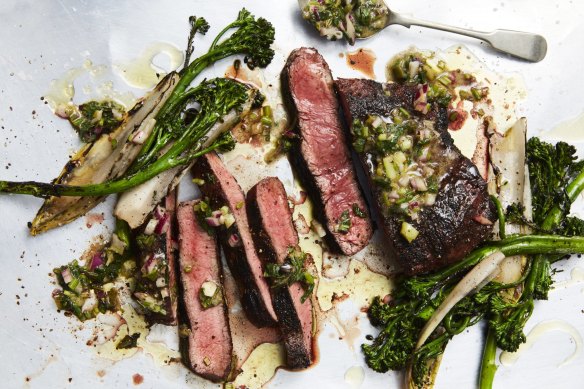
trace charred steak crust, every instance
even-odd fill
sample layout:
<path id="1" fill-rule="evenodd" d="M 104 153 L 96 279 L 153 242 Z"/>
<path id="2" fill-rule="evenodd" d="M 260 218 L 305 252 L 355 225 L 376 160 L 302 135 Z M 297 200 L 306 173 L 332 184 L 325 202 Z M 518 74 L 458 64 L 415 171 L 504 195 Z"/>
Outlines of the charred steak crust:
<path id="1" fill-rule="evenodd" d="M 220 229 L 218 236 L 229 266 L 238 286 L 241 303 L 248 319 L 255 325 L 259 327 L 272 326 L 276 324 L 277 317 L 274 311 L 268 285 L 263 275 L 263 270 L 261 262 L 257 255 L 249 229 L 248 220 L 245 208 L 245 197 L 243 191 L 216 153 L 209 153 L 198 159 L 193 168 L 193 176 L 205 181 L 200 187 L 203 197 L 208 197 L 212 208 L 217 209 L 223 206 L 227 205 L 235 218 L 235 222 L 229 229 Z M 229 237 L 235 233 L 240 239 L 240 244 L 233 247 L 229 244 Z"/>
<path id="2" fill-rule="evenodd" d="M 275 177 L 269 177 L 262 180 L 248 192 L 246 203 L 247 211 L 253 238 L 259 255 L 263 262 L 284 263 L 288 254 L 288 248 L 298 246 L 298 236 L 292 221 L 292 217 L 284 187 L 280 180 Z M 313 362 L 312 315 L 312 302 L 308 298 L 303 304 L 300 300 L 304 292 L 301 284 L 297 283 L 289 287 L 271 288 L 273 303 L 278 319 L 278 324 L 284 339 L 287 356 L 287 368 L 295 370 L 308 368 Z"/>
<path id="3" fill-rule="evenodd" d="M 180 335 L 180 349 L 183 363 L 195 373 L 214 382 L 223 382 L 228 378 L 233 369 L 233 346 L 229 324 L 227 303 L 224 294 L 222 304 L 204 309 L 199 298 L 199 293 L 203 283 L 211 281 L 219 285 L 223 284 L 223 279 L 219 246 L 215 235 L 210 235 L 198 224 L 193 209 L 194 201 L 181 203 L 178 208 L 179 247 L 180 281 L 182 298 L 179 305 L 181 327 L 186 326 L 190 331 Z"/>
<path id="4" fill-rule="evenodd" d="M 352 124 L 354 119 L 364 120 L 369 115 L 389 116 L 391 111 L 397 107 L 402 107 L 412 115 L 434 122 L 434 129 L 440 134 L 440 141 L 436 153 L 442 165 L 441 169 L 444 173 L 441 178 L 435 203 L 422 209 L 415 227 L 419 232 L 418 237 L 409 243 L 400 233 L 401 219 L 396 216 L 386 216 L 382 217 L 384 234 L 390 243 L 397 259 L 405 274 L 412 275 L 430 272 L 446 265 L 459 261 L 473 249 L 490 236 L 496 216 L 495 206 L 488 195 L 487 185 L 474 164 L 459 152 L 447 130 L 448 126 L 447 109 L 434 104 L 427 114 L 423 115 L 412 108 L 415 97 L 416 86 L 397 84 L 381 84 L 371 80 L 353 79 L 338 79 L 335 83 L 345 115 L 347 123 Z M 372 180 L 368 153 L 359 153 L 364 169 L 368 172 L 375 205 L 382 215 L 381 191 Z"/>
<path id="5" fill-rule="evenodd" d="M 325 238 L 331 249 L 350 255 L 357 253 L 367 245 L 373 233 L 369 212 L 354 170 L 349 149 L 346 143 L 345 134 L 338 111 L 338 103 L 333 86 L 332 74 L 322 56 L 314 48 L 298 48 L 291 53 L 281 75 L 282 91 L 287 109 L 296 122 L 296 130 L 299 138 L 290 154 L 292 162 L 315 204 L 315 215 L 329 232 Z M 345 218 L 349 217 L 350 225 L 349 231 L 337 231 L 338 226 L 343 216 L 343 212 L 347 212 Z M 355 216 L 354 207 L 358 207 L 363 217 Z"/>

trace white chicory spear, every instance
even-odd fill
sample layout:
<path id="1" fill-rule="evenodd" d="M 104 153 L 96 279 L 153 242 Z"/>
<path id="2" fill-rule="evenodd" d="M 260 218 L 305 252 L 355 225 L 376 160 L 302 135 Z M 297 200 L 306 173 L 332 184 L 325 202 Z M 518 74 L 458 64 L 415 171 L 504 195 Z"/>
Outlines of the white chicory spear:
<path id="1" fill-rule="evenodd" d="M 506 256 L 500 251 L 496 251 L 485 258 L 478 264 L 456 285 L 452 291 L 435 311 L 422 330 L 416 346 L 416 350 L 420 348 L 426 341 L 442 321 L 454 305 L 473 292 L 478 290 L 496 276 L 499 271 L 499 266 Z"/>
<path id="2" fill-rule="evenodd" d="M 72 186 L 102 183 L 120 177 L 134 161 L 142 146 L 131 141 L 136 132 L 151 130 L 152 121 L 166 100 L 171 94 L 178 79 L 177 73 L 172 73 L 160 82 L 155 89 L 139 102 L 135 106 L 128 114 L 119 127 L 109 134 L 103 134 L 94 142 L 83 147 L 67 164 L 55 182 Z M 52 196 L 44 202 L 32 223 L 30 233 L 34 235 L 70 222 L 87 212 L 101 202 L 106 197 L 102 196 L 97 197 L 89 196 L 84 197 L 68 196 L 58 197 Z"/>

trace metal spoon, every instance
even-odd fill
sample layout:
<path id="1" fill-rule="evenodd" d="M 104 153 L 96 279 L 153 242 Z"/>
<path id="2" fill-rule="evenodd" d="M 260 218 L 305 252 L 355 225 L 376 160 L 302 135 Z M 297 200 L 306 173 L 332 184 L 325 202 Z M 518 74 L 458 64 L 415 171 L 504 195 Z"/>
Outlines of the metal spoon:
<path id="1" fill-rule="evenodd" d="M 367 29 L 368 33 L 363 34 L 356 39 L 365 39 L 375 34 L 388 26 L 396 24 L 410 28 L 412 25 L 429 28 L 460 34 L 482 40 L 488 43 L 497 50 L 528 61 L 538 62 L 544 59 L 547 51 L 547 42 L 543 36 L 531 33 L 509 30 L 500 29 L 489 32 L 483 32 L 451 26 L 413 18 L 408 15 L 395 13 L 382 1 L 380 1 L 386 9 L 387 15 L 384 25 L 380 28 L 375 30 L 371 30 Z M 299 0 L 301 10 L 307 0 Z"/>

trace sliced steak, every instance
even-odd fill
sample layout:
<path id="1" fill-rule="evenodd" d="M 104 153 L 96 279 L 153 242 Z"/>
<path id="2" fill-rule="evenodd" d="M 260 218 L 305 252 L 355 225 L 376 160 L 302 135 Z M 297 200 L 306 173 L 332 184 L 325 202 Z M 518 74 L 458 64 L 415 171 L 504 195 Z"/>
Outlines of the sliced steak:
<path id="1" fill-rule="evenodd" d="M 289 250 L 298 246 L 298 236 L 292 221 L 292 216 L 288 203 L 286 192 L 280 180 L 275 177 L 264 178 L 248 192 L 246 205 L 252 233 L 260 258 L 265 262 L 271 262 L 282 264 L 286 261 Z M 287 353 L 287 367 L 291 369 L 303 369 L 311 365 L 313 359 L 312 352 L 312 306 L 311 299 L 306 299 L 302 304 L 301 297 L 305 293 L 300 283 L 295 283 L 289 287 L 271 288 L 274 308 L 278 317 L 278 323 L 282 333 Z"/>
<path id="2" fill-rule="evenodd" d="M 194 202 L 184 202 L 179 205 L 177 214 L 178 218 L 179 240 L 179 264 L 182 289 L 182 305 L 185 315 L 181 315 L 181 323 L 189 328 L 188 334 L 181 334 L 181 350 L 183 357 L 183 363 L 196 374 L 215 382 L 221 382 L 226 380 L 232 369 L 232 356 L 233 348 L 229 325 L 227 306 L 223 293 L 218 304 L 204 309 L 201 300 L 200 293 L 205 284 L 214 284 L 221 288 L 222 282 L 219 247 L 215 235 L 210 234 L 198 224 L 193 208 Z"/>
<path id="3" fill-rule="evenodd" d="M 299 139 L 291 153 L 292 160 L 315 203 L 316 215 L 328 230 L 327 240 L 332 249 L 336 249 L 347 255 L 355 254 L 367 245 L 372 235 L 372 227 L 367 207 L 358 183 L 338 111 L 339 107 L 333 87 L 332 75 L 322 56 L 314 48 L 299 48 L 291 53 L 281 74 L 282 90 L 290 113 L 296 120 Z"/>
<path id="4" fill-rule="evenodd" d="M 350 124 L 353 144 L 369 177 L 376 205 L 383 220 L 383 229 L 404 272 L 409 275 L 429 272 L 460 260 L 480 243 L 489 237 L 496 217 L 495 208 L 487 193 L 487 185 L 472 162 L 461 154 L 447 130 L 448 125 L 447 110 L 435 103 L 418 105 L 425 97 L 424 85 L 381 84 L 371 80 L 353 79 L 339 79 L 335 83 L 344 110 L 346 121 Z"/>
<path id="5" fill-rule="evenodd" d="M 173 191 L 156 207 L 152 215 L 140 229 L 136 239 L 138 250 L 139 271 L 137 272 L 134 296 L 141 305 L 149 323 L 159 323 L 169 325 L 177 325 L 177 292 L 175 246 L 174 241 L 176 234 L 175 214 L 176 210 L 176 192 Z"/>
<path id="6" fill-rule="evenodd" d="M 226 205 L 234 217 L 235 223 L 227 229 L 222 228 L 218 230 L 219 240 L 225 253 L 228 264 L 240 290 L 240 296 L 243 308 L 251 321 L 258 327 L 271 326 L 276 324 L 277 318 L 273 308 L 269 287 L 263 275 L 263 268 L 255 248 L 249 227 L 245 204 L 245 197 L 241 188 L 233 176 L 227 169 L 216 153 L 209 153 L 199 159 L 193 168 L 193 176 L 201 180 L 200 188 L 204 197 L 209 199 L 211 206 L 214 210 Z M 232 236 L 238 237 L 236 244 L 233 240 Z"/>

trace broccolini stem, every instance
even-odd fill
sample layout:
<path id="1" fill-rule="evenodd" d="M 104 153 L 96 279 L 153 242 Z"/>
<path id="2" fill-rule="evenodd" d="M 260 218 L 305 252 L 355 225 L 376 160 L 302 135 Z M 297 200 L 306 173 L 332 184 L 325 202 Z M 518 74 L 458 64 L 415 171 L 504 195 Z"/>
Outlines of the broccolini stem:
<path id="1" fill-rule="evenodd" d="M 566 188 L 566 193 L 572 203 L 574 202 L 577 197 L 584 189 L 584 170 L 578 174 L 578 175 Z M 560 222 L 563 215 L 562 209 L 557 205 L 549 211 L 545 219 L 542 224 L 542 229 L 548 231 L 552 229 Z"/>
<path id="2" fill-rule="evenodd" d="M 496 360 L 496 354 L 497 346 L 495 334 L 493 330 L 489 328 L 487 333 L 487 337 L 485 343 L 483 351 L 480 373 L 479 384 L 479 389 L 492 389 L 495 374 L 497 369 Z"/>
<path id="3" fill-rule="evenodd" d="M 505 239 L 506 234 L 505 233 L 505 213 L 504 211 L 501 203 L 497 197 L 493 195 L 491 195 L 491 200 L 495 203 L 497 211 L 499 230 L 499 235 L 500 239 Z"/>
<path id="4" fill-rule="evenodd" d="M 190 153 L 186 158 L 159 159 L 146 170 L 134 174 L 115 181 L 111 181 L 103 183 L 80 186 L 71 186 L 59 184 L 54 184 L 31 181 L 23 182 L 0 181 L 0 192 L 2 193 L 31 195 L 36 197 L 61 196 L 100 196 L 123 192 L 143 183 L 163 172 L 178 166 L 187 164 L 196 158 L 204 154 L 209 148 Z"/>

